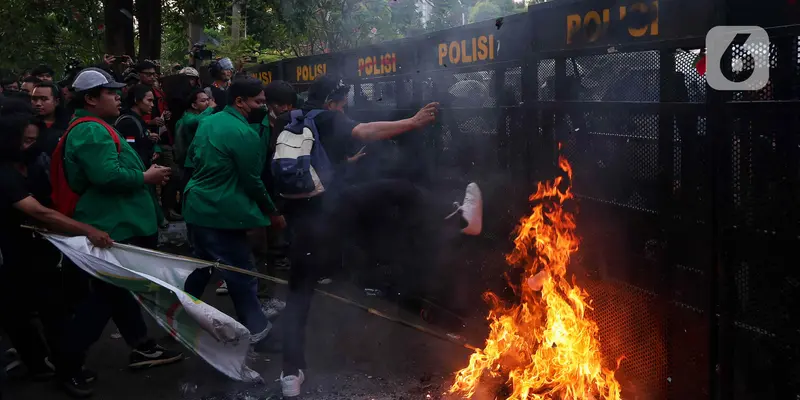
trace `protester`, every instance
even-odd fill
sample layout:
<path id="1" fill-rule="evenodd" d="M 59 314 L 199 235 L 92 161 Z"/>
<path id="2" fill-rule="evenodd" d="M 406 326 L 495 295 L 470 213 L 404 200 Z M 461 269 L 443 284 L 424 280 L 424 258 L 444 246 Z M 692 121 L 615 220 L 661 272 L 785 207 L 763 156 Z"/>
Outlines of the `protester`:
<path id="1" fill-rule="evenodd" d="M 127 92 L 123 106 L 123 112 L 115 122 L 115 127 L 117 130 L 135 150 L 146 168 L 150 167 L 158 153 L 155 153 L 155 145 L 159 139 L 159 135 L 148 130 L 147 125 L 142 117 L 151 113 L 153 106 L 154 98 L 151 87 L 140 84 L 134 86 Z"/>
<path id="2" fill-rule="evenodd" d="M 36 145 L 39 132 L 30 105 L 17 100 L 6 99 L 0 107 L 0 215 L 0 250 L 3 256 L 0 268 L 0 303 L 5 305 L 0 316 L 0 322 L 28 370 L 29 375 L 36 379 L 44 379 L 55 375 L 47 359 L 52 355 L 57 355 L 66 318 L 66 313 L 63 307 L 62 284 L 58 267 L 61 257 L 59 252 L 47 241 L 21 226 L 26 223 L 37 223 L 56 231 L 85 236 L 97 247 L 109 247 L 112 241 L 108 234 L 86 224 L 73 220 L 42 204 L 49 204 L 49 191 L 41 191 L 41 182 L 35 182 L 29 167 L 38 152 Z M 38 314 L 44 329 L 46 343 L 35 326 L 29 320 L 34 312 Z M 28 282 L 36 282 L 36 290 L 29 290 Z M 84 377 L 90 378 L 93 374 L 85 370 Z"/>
<path id="3" fill-rule="evenodd" d="M 187 67 L 180 69 L 179 74 L 184 75 L 190 77 L 190 83 L 192 87 L 201 87 L 200 77 L 199 73 L 195 68 L 191 67 Z"/>
<path id="4" fill-rule="evenodd" d="M 140 78 L 133 68 L 128 68 L 123 73 L 123 82 L 125 83 L 125 87 L 122 89 L 123 95 L 126 95 L 130 88 L 140 83 Z"/>
<path id="5" fill-rule="evenodd" d="M 189 150 L 194 139 L 198 125 L 205 118 L 213 114 L 216 104 L 213 99 L 206 94 L 203 90 L 195 89 L 189 95 L 186 101 L 187 106 L 182 115 L 180 115 L 176 125 L 176 143 L 174 149 L 177 164 L 183 166 L 182 181 L 180 188 L 181 199 L 184 199 L 184 191 L 186 186 L 193 174 L 194 168 Z"/>
<path id="6" fill-rule="evenodd" d="M 18 81 L 14 79 L 3 80 L 3 85 L 4 93 L 9 93 L 18 92 L 20 89 Z"/>
<path id="7" fill-rule="evenodd" d="M 267 114 L 264 106 L 265 98 L 260 81 L 253 79 L 242 79 L 234 82 L 228 90 L 228 105 L 220 112 L 205 118 L 200 124 L 189 151 L 195 171 L 185 190 L 184 213 L 191 242 L 197 257 L 253 271 L 255 267 L 247 237 L 247 230 L 272 225 L 282 229 L 286 222 L 277 211 L 260 178 L 268 139 L 252 129 L 250 123 L 260 123 Z M 221 269 L 220 273 L 227 284 L 238 318 L 250 331 L 257 350 L 264 344 L 272 325 L 261 310 L 257 295 L 257 283 L 255 278 Z M 194 271 L 184 290 L 196 297 L 201 297 L 212 272 L 208 269 Z"/>
<path id="8" fill-rule="evenodd" d="M 80 195 L 72 218 L 107 231 L 112 239 L 118 242 L 154 249 L 157 245 L 158 213 L 152 185 L 162 184 L 169 179 L 169 169 L 155 166 L 146 169 L 135 151 L 115 130 L 101 120 L 115 118 L 119 115 L 120 99 L 117 91 L 124 86 L 101 69 L 87 68 L 79 73 L 72 84 L 75 93 L 76 118 L 94 117 L 98 120 L 79 123 L 63 137 L 54 155 L 53 172 L 63 165 L 63 176 L 53 176 L 54 200 L 60 183 L 55 181 L 65 176 L 70 189 Z M 126 342 L 133 350 L 130 356 L 129 368 L 143 368 L 171 363 L 182 359 L 181 353 L 165 349 L 147 336 L 147 328 L 141 314 L 140 306 L 128 291 L 91 276 L 92 292 L 78 307 L 63 336 L 63 355 L 56 364 L 60 382 L 69 394 L 76 396 L 92 395 L 93 389 L 81 375 L 81 365 L 90 346 L 98 340 L 111 316 Z M 56 209 L 65 207 L 57 202 Z"/>
<path id="9" fill-rule="evenodd" d="M 263 135 L 268 135 L 267 161 L 261 176 L 268 193 L 275 202 L 278 209 L 282 209 L 282 199 L 275 191 L 270 166 L 275 150 L 276 141 L 279 134 L 289 120 L 288 112 L 292 110 L 297 102 L 297 94 L 294 88 L 288 82 L 277 80 L 266 85 L 264 89 L 268 111 L 268 115 L 259 127 Z M 257 245 L 255 250 L 267 258 L 264 273 L 274 276 L 278 266 L 288 267 L 288 244 L 285 237 L 285 230 L 259 229 L 252 234 Z M 285 303 L 274 296 L 274 284 L 264 280 L 259 280 L 259 296 L 262 300 L 262 309 L 268 316 L 275 315 L 285 308 Z"/>
<path id="10" fill-rule="evenodd" d="M 306 103 L 303 108 L 304 115 L 315 112 L 314 122 L 318 131 L 317 151 L 324 152 L 332 171 L 316 171 L 327 178 L 324 184 L 324 192 L 311 193 L 311 197 L 294 196 L 285 200 L 285 212 L 291 231 L 289 295 L 284 313 L 283 368 L 280 379 L 284 397 L 299 396 L 304 379 L 305 359 L 305 326 L 315 285 L 319 277 L 325 276 L 331 266 L 341 265 L 341 244 L 342 228 L 350 223 L 348 219 L 358 215 L 359 209 L 371 206 L 370 202 L 378 201 L 382 204 L 407 206 L 406 203 L 416 203 L 421 194 L 412 184 L 395 181 L 370 182 L 370 186 L 356 189 L 342 187 L 336 176 L 342 176 L 351 155 L 349 151 L 354 140 L 367 142 L 390 139 L 403 133 L 424 127 L 435 121 L 438 103 L 428 104 L 411 118 L 397 121 L 359 123 L 350 119 L 343 113 L 350 87 L 341 84 L 331 77 L 323 75 L 310 86 Z M 480 202 L 480 193 L 473 183 L 467 190 L 463 214 L 471 234 L 480 229 L 479 213 L 475 208 Z M 276 185 L 283 185 L 276 175 Z M 277 152 L 275 165 L 280 166 Z M 302 118 L 291 122 L 302 124 Z"/>
<path id="11" fill-rule="evenodd" d="M 21 91 L 22 92 L 27 94 L 30 95 L 36 85 L 42 82 L 39 78 L 36 77 L 31 75 L 27 77 L 22 80 Z"/>
<path id="12" fill-rule="evenodd" d="M 51 81 L 47 81 L 36 85 L 31 94 L 31 102 L 35 111 L 40 131 L 40 136 L 39 140 L 41 150 L 51 157 L 61 137 L 68 127 L 71 114 L 63 105 L 63 100 L 60 89 L 56 84 Z"/>
<path id="13" fill-rule="evenodd" d="M 55 71 L 47 65 L 42 64 L 37 67 L 31 71 L 31 75 L 43 81 L 52 82 L 55 75 Z"/>
<path id="14" fill-rule="evenodd" d="M 157 65 L 147 60 L 138 64 L 135 68 L 142 84 L 151 86 L 154 97 L 154 106 L 151 112 L 143 117 L 149 128 L 159 134 L 158 146 L 160 150 L 157 164 L 171 169 L 176 176 L 179 172 L 174 160 L 173 148 L 174 142 L 172 134 L 167 128 L 166 121 L 171 117 L 171 112 L 167 110 L 166 96 L 159 87 L 158 82 Z M 165 217 L 169 220 L 178 221 L 184 219 L 176 210 L 178 186 L 181 180 L 175 179 L 166 183 L 161 189 L 161 206 Z"/>
<path id="15" fill-rule="evenodd" d="M 212 61 L 209 65 L 209 73 L 214 81 L 210 87 L 211 94 L 217 104 L 217 111 L 220 111 L 227 103 L 226 94 L 225 92 L 230 85 L 234 67 L 233 64 L 229 58 L 224 58 L 217 61 Z"/>

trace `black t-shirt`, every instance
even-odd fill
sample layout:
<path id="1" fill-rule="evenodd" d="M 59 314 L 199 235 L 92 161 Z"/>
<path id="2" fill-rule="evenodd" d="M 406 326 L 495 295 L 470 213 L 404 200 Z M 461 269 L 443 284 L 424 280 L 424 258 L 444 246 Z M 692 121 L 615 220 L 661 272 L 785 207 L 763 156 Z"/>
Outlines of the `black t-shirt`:
<path id="1" fill-rule="evenodd" d="M 20 227 L 26 219 L 24 214 L 13 207 L 14 204 L 30 196 L 31 192 L 26 178 L 10 164 L 0 164 L 0 250 L 2 250 L 4 262 L 8 264 L 17 260 L 16 255 L 29 248 L 32 238 L 32 233 Z"/>
<path id="2" fill-rule="evenodd" d="M 323 111 L 314 120 L 319 133 L 320 140 L 332 164 L 337 168 L 339 168 L 346 164 L 347 158 L 356 154 L 351 151 L 354 141 L 352 134 L 353 129 L 360 123 L 351 119 L 341 112 L 335 111 Z"/>

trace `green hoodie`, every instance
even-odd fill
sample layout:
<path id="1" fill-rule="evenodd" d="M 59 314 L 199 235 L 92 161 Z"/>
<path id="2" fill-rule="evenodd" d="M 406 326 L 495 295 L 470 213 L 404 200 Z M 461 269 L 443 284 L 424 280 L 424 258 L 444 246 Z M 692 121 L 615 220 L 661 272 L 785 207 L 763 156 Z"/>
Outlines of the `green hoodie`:
<path id="1" fill-rule="evenodd" d="M 72 218 L 107 232 L 114 241 L 122 241 L 135 237 L 157 234 L 160 210 L 154 195 L 153 187 L 143 183 L 144 165 L 136 152 L 118 132 L 114 131 L 120 142 L 119 153 L 113 139 L 105 127 L 95 122 L 84 122 L 72 129 L 66 139 L 64 151 L 64 166 L 68 184 L 73 191 L 81 195 Z M 75 118 L 93 115 L 89 112 L 79 108 L 75 113 Z"/>
<path id="2" fill-rule="evenodd" d="M 178 165 L 182 165 L 187 168 L 193 168 L 194 166 L 191 161 L 191 154 L 188 153 L 191 148 L 191 144 L 194 138 L 199 122 L 214 113 L 214 108 L 209 107 L 201 113 L 196 114 L 191 112 L 184 113 L 181 119 L 176 124 L 176 136 L 174 149 Z"/>
<path id="3" fill-rule="evenodd" d="M 242 115 L 234 107 L 228 106 L 225 109 L 206 118 L 200 123 L 189 151 L 195 168 L 194 173 L 185 190 L 185 201 L 183 209 L 183 216 L 187 223 L 205 227 L 224 229 L 246 229 L 267 226 L 271 223 L 265 215 L 277 211 L 261 180 L 261 174 L 265 160 L 268 142 L 268 135 L 261 135 L 250 126 Z"/>

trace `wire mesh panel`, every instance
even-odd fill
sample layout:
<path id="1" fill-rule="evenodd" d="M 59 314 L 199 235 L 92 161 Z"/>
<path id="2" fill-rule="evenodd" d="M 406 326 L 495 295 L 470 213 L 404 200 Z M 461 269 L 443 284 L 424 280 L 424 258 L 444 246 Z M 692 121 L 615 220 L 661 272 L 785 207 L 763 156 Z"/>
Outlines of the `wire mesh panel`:
<path id="1" fill-rule="evenodd" d="M 709 172 L 712 164 L 703 164 L 705 129 L 705 82 L 694 70 L 694 52 L 669 40 L 691 37 L 693 43 L 703 43 L 709 9 L 689 2 L 645 3 L 600 1 L 575 3 L 557 2 L 530 8 L 539 52 L 530 63 L 536 67 L 537 120 L 543 138 L 552 138 L 554 152 L 565 156 L 573 166 L 573 188 L 579 199 L 578 230 L 583 240 L 578 263 L 587 275 L 587 289 L 597 304 L 594 312 L 599 328 L 605 358 L 626 356 L 618 371 L 623 387 L 623 398 L 656 399 L 704 398 L 710 395 L 710 307 L 708 294 L 711 230 L 697 227 L 700 210 L 710 199 Z M 693 10 L 695 14 L 678 11 L 681 7 Z"/>
<path id="2" fill-rule="evenodd" d="M 727 283 L 732 287 L 725 307 L 733 312 L 735 342 L 733 376 L 736 383 L 735 398 L 797 398 L 800 394 L 800 331 L 800 316 L 797 310 L 800 303 L 800 274 L 787 256 L 800 244 L 800 217 L 795 210 L 800 190 L 800 141 L 797 93 L 798 39 L 796 35 L 771 35 L 771 44 L 757 43 L 748 47 L 735 44 L 730 47 L 731 73 L 734 77 L 746 73 L 756 67 L 769 67 L 770 79 L 763 89 L 744 92 L 732 92 L 729 99 L 726 123 L 732 135 L 725 141 L 731 155 L 726 159 L 729 180 L 726 192 L 726 225 L 730 246 L 726 248 Z M 753 54 L 765 55 L 754 59 Z"/>

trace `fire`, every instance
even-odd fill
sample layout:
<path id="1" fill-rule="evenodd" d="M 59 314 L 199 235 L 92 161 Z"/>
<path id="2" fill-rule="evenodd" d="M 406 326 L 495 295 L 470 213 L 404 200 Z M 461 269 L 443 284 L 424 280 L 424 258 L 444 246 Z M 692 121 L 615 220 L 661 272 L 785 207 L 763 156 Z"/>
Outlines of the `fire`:
<path id="1" fill-rule="evenodd" d="M 490 322 L 490 333 L 484 349 L 478 349 L 471 355 L 468 366 L 457 372 L 455 380 L 449 391 L 472 399 L 484 373 L 494 377 L 506 377 L 510 393 L 508 400 L 582 400 L 589 399 L 620 400 L 621 388 L 615 377 L 615 370 L 604 367 L 598 337 L 598 327 L 586 314 L 587 309 L 591 309 L 588 293 L 566 277 L 570 256 L 577 251 L 579 245 L 574 214 L 563 209 L 564 202 L 574 197 L 571 191 L 572 169 L 566 158 L 560 157 L 559 165 L 569 179 L 566 189 L 560 188 L 563 177 L 539 184 L 536 193 L 528 198 L 533 204 L 532 213 L 521 220 L 516 230 L 515 249 L 505 258 L 512 267 L 522 268 L 522 284 L 514 287 L 520 303 L 508 306 L 489 291 L 483 295 L 492 308 L 487 318 Z"/>

